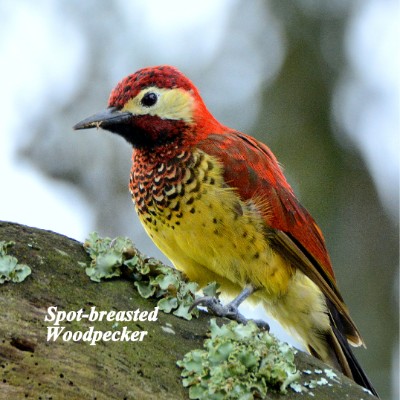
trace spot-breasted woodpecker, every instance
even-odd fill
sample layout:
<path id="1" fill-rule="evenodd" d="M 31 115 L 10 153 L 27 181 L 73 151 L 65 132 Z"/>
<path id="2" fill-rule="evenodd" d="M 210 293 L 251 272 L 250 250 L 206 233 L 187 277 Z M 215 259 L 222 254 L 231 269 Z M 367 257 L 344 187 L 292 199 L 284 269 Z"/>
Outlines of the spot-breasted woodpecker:
<path id="1" fill-rule="evenodd" d="M 191 81 L 172 66 L 157 66 L 142 69 L 122 80 L 111 92 L 107 109 L 90 117 L 75 125 L 75 129 L 99 127 L 117 134 L 126 139 L 133 147 L 130 189 L 137 213 L 145 229 L 154 242 L 179 270 L 183 270 L 190 279 L 204 285 L 212 281 L 219 282 L 222 290 L 237 297 L 227 309 L 213 302 L 206 302 L 210 308 L 237 316 L 237 306 L 247 297 L 256 302 L 261 302 L 269 313 L 303 342 L 310 353 L 352 378 L 361 385 L 376 393 L 349 347 L 349 343 L 356 346 L 362 345 L 363 341 L 339 292 L 322 233 L 312 217 L 296 198 L 271 150 L 264 144 L 217 121 L 207 109 L 197 89 Z"/>

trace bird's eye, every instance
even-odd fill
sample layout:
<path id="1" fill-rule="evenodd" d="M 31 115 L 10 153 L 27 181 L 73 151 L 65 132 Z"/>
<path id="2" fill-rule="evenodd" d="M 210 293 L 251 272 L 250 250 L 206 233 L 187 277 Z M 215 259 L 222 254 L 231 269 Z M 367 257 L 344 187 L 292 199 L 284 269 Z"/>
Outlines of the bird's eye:
<path id="1" fill-rule="evenodd" d="M 149 92 L 145 94 L 141 100 L 141 104 L 146 107 L 150 107 L 157 103 L 158 98 L 157 94 L 156 94 L 152 92 Z"/>

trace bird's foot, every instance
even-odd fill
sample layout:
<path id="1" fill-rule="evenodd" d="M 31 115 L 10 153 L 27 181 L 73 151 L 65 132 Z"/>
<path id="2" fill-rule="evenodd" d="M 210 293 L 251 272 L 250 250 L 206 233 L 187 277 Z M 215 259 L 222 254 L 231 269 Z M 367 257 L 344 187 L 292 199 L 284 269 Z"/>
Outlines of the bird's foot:
<path id="1" fill-rule="evenodd" d="M 238 309 L 238 305 L 236 299 L 224 306 L 217 297 L 209 296 L 205 296 L 195 300 L 191 306 L 189 311 L 195 307 L 200 305 L 206 307 L 208 311 L 219 317 L 224 317 L 238 322 L 246 325 L 248 321 L 253 321 L 260 329 L 268 331 L 270 330 L 269 324 L 264 321 L 260 320 L 250 320 L 246 318 L 240 313 Z"/>

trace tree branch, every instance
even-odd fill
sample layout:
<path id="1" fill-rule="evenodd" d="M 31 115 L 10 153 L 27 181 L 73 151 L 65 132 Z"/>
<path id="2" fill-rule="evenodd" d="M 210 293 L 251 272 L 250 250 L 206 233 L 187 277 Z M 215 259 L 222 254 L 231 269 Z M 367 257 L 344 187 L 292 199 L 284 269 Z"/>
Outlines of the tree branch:
<path id="1" fill-rule="evenodd" d="M 99 331 L 121 330 L 124 325 L 130 330 L 148 331 L 143 341 L 99 341 L 95 346 L 88 343 L 58 340 L 47 342 L 47 327 L 53 324 L 44 321 L 49 307 L 56 306 L 65 312 L 83 310 L 87 313 L 94 305 L 98 311 L 154 310 L 156 303 L 153 299 L 143 299 L 137 292 L 132 282 L 121 277 L 100 283 L 90 281 L 79 262 L 89 264 L 90 260 L 81 243 L 56 233 L 6 222 L 0 222 L 0 240 L 17 242 L 9 252 L 21 262 L 30 266 L 33 273 L 20 283 L 6 283 L 0 287 L 0 391 L 2 398 L 85 399 L 188 399 L 188 391 L 181 384 L 180 371 L 175 362 L 192 349 L 201 348 L 209 327 L 209 316 L 202 312 L 199 318 L 188 321 L 169 314 L 159 313 L 157 321 L 119 322 L 116 328 L 115 322 L 103 321 L 90 322 L 86 320 L 66 322 L 59 324 L 72 331 L 86 331 L 92 326 Z M 310 390 L 316 399 L 366 399 L 370 397 L 361 387 L 337 372 L 340 382 L 332 386 L 322 385 Z M 299 351 L 295 358 L 298 369 L 312 371 L 328 368 L 317 359 Z M 299 399 L 305 396 L 289 390 L 286 396 L 271 392 L 270 399 Z M 302 374 L 301 383 L 321 378 L 317 375 Z"/>

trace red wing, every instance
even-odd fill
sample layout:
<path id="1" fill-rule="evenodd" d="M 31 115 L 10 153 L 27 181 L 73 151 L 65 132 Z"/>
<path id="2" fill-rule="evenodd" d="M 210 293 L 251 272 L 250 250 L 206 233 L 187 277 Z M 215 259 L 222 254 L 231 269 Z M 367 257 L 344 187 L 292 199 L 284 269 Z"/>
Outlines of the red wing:
<path id="1" fill-rule="evenodd" d="M 317 285 L 333 304 L 342 316 L 341 321 L 343 332 L 355 343 L 362 343 L 358 331 L 350 317 L 337 287 L 334 274 L 321 230 L 306 209 L 299 203 L 284 176 L 275 157 L 268 147 L 251 137 L 235 131 L 230 131 L 223 134 L 212 134 L 198 144 L 199 148 L 218 159 L 222 163 L 224 170 L 224 179 L 227 184 L 237 190 L 242 200 L 246 201 L 252 199 L 259 205 L 264 205 L 264 218 L 270 229 L 267 233 L 271 245 L 288 259 Z"/>
<path id="2" fill-rule="evenodd" d="M 330 283 L 334 283 L 335 279 L 322 234 L 314 220 L 304 207 L 298 202 L 291 188 L 287 182 L 274 155 L 267 146 L 249 136 L 236 132 L 211 135 L 198 146 L 208 153 L 218 158 L 224 166 L 224 179 L 227 184 L 237 189 L 242 200 L 256 199 L 265 200 L 268 205 L 265 210 L 266 222 L 271 228 L 285 232 L 300 246 L 303 251 L 315 260 L 318 265 L 323 268 L 323 273 Z"/>
<path id="3" fill-rule="evenodd" d="M 325 270 L 329 275 L 330 280 L 335 280 L 329 257 L 325 245 L 323 235 L 314 220 L 304 207 L 298 202 L 291 188 L 287 182 L 274 155 L 267 146 L 251 137 L 237 132 L 227 134 L 211 135 L 199 145 L 208 153 L 216 157 L 223 163 L 225 183 L 237 189 L 243 201 L 260 197 L 266 200 L 269 206 L 265 213 L 268 225 L 272 228 L 280 230 L 287 233 L 301 245 Z"/>

